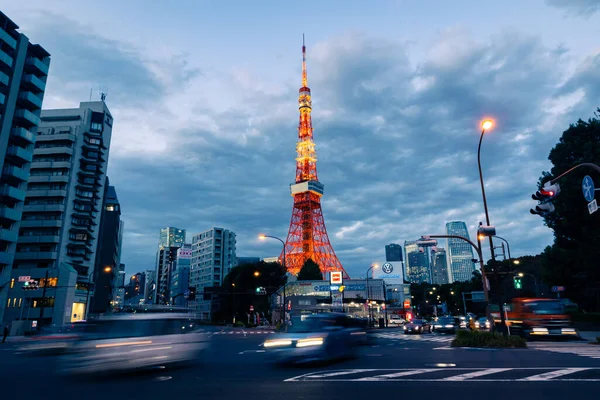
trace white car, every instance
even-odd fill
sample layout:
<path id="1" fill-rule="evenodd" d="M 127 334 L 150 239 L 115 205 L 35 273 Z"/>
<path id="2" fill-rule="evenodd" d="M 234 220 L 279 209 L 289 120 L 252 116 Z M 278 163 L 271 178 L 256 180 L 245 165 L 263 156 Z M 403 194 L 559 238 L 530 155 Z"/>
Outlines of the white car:
<path id="1" fill-rule="evenodd" d="M 400 326 L 406 323 L 406 321 L 402 318 L 396 315 L 391 315 L 389 321 L 389 325 L 395 325 Z"/>

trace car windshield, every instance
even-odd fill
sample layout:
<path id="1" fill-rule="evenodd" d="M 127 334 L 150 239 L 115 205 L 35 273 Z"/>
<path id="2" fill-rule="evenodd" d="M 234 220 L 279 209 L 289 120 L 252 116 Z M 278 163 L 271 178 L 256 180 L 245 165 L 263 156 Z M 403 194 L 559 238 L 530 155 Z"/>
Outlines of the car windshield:
<path id="1" fill-rule="evenodd" d="M 438 321 L 438 323 L 443 324 L 452 324 L 456 323 L 455 319 L 453 318 L 440 318 Z"/>
<path id="2" fill-rule="evenodd" d="M 288 328 L 288 332 L 297 333 L 321 332 L 326 330 L 330 330 L 337 326 L 342 326 L 344 325 L 339 317 L 331 317 L 313 316 L 309 316 L 303 320 L 299 319 L 293 320 L 292 325 Z M 349 323 L 348 319 L 344 318 L 344 320 L 348 325 Z"/>
<path id="3" fill-rule="evenodd" d="M 535 302 L 528 304 L 528 308 L 531 308 L 534 313 L 539 314 L 563 314 L 563 306 L 560 302 L 556 301 L 542 301 L 540 302 Z"/>
<path id="4" fill-rule="evenodd" d="M 414 321 L 413 319 L 412 324 L 414 324 L 418 325 L 423 323 L 423 321 L 418 319 L 415 320 Z"/>

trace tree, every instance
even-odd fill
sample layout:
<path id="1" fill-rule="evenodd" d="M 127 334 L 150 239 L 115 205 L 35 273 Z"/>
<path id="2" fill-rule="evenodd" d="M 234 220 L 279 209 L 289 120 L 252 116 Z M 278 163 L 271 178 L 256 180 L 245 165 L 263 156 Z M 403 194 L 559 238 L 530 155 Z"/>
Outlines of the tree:
<path id="1" fill-rule="evenodd" d="M 554 201 L 555 212 L 544 217 L 545 224 L 554 231 L 554 244 L 543 251 L 541 260 L 543 271 L 543 276 L 549 285 L 562 285 L 567 287 L 567 296 L 575 299 L 584 307 L 600 309 L 600 270 L 598 266 L 600 257 L 600 212 L 590 215 L 581 188 L 582 178 L 586 175 L 592 176 L 597 186 L 600 186 L 600 176 L 595 172 L 583 167 L 560 179 L 561 191 Z M 544 183 L 575 166 L 583 162 L 600 164 L 600 107 L 595 116 L 587 121 L 579 120 L 565 131 L 559 141 L 549 154 L 549 160 L 554 164 L 550 172 L 543 172 L 539 182 L 540 187 Z"/>
<path id="2" fill-rule="evenodd" d="M 310 258 L 306 260 L 298 274 L 297 278 L 301 281 L 304 280 L 323 280 L 323 275 L 321 272 L 319 265 Z"/>

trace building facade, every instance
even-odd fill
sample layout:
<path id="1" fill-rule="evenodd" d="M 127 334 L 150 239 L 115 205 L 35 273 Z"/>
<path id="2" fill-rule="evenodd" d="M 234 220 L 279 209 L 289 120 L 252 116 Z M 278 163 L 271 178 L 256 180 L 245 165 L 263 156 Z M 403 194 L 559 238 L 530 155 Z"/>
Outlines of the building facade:
<path id="1" fill-rule="evenodd" d="M 445 248 L 432 248 L 432 283 L 438 285 L 448 284 L 450 281 L 449 271 L 447 267 L 447 258 Z"/>
<path id="2" fill-rule="evenodd" d="M 404 245 L 406 253 L 406 279 L 411 283 L 431 283 L 430 270 L 430 260 L 428 248 L 424 247 L 418 245 L 418 241 L 406 241 Z"/>
<path id="3" fill-rule="evenodd" d="M 94 295 L 90 304 L 91 309 L 91 313 L 107 313 L 112 307 L 112 303 L 116 288 L 115 283 L 118 283 L 118 277 L 120 273 L 120 268 L 121 251 L 124 225 L 121 219 L 121 211 L 116 191 L 114 186 L 110 186 L 107 178 L 105 187 L 104 202 L 101 213 L 101 219 L 94 275 L 95 279 Z"/>
<path id="4" fill-rule="evenodd" d="M 189 287 L 189 281 L 190 267 L 192 252 L 192 248 L 191 244 L 185 244 L 180 248 L 178 249 L 176 259 L 171 273 L 170 286 L 170 299 L 169 304 L 177 306 L 187 306 L 187 298 L 185 294 Z"/>
<path id="5" fill-rule="evenodd" d="M 37 320 L 40 325 L 51 323 L 60 325 L 85 319 L 88 315 L 95 273 L 95 266 L 106 181 L 106 174 L 112 130 L 113 119 L 104 101 L 81 102 L 78 109 L 42 110 L 23 210 L 23 214 L 11 279 L 19 284 L 11 285 L 10 295 L 14 299 L 24 298 L 31 308 L 28 319 Z M 18 282 L 19 276 L 29 276 L 41 285 L 39 290 L 25 293 L 21 290 L 23 284 Z M 20 316 L 19 310 L 7 308 L 10 321 Z"/>
<path id="6" fill-rule="evenodd" d="M 175 264 L 179 247 L 161 247 L 158 251 L 157 255 L 156 270 L 156 292 L 154 300 L 155 304 L 167 305 L 170 301 L 170 285 L 172 272 L 174 269 Z"/>
<path id="7" fill-rule="evenodd" d="M 159 242 L 159 248 L 164 247 L 183 247 L 186 241 L 186 230 L 173 227 L 168 227 L 160 229 Z"/>
<path id="8" fill-rule="evenodd" d="M 197 295 L 197 299 L 193 304 L 201 314 L 203 319 L 210 319 L 212 306 L 211 300 L 203 300 L 203 294 L 205 288 L 221 286 L 224 278 L 232 268 L 236 266 L 236 236 L 234 232 L 221 228 L 215 227 L 192 237 L 192 256 L 190 270 L 190 286 L 196 288 Z"/>
<path id="9" fill-rule="evenodd" d="M 16 250 L 25 197 L 26 189 L 40 115 L 50 63 L 50 54 L 39 45 L 30 43 L 28 37 L 17 31 L 18 26 L 0 11 L 0 186 L 0 322 L 3 321 L 4 308 L 12 305 L 14 297 L 9 298 L 10 286 L 14 286 L 11 280 L 12 267 Z"/>
<path id="10" fill-rule="evenodd" d="M 385 246 L 386 261 L 391 262 L 403 262 L 403 253 L 402 246 L 398 244 L 393 243 Z"/>
<path id="11" fill-rule="evenodd" d="M 450 276 L 452 280 L 450 283 L 455 282 L 470 281 L 473 277 L 473 273 L 476 269 L 474 261 L 473 248 L 468 242 L 460 239 L 450 238 L 447 242 L 447 262 L 450 272 Z M 469 233 L 465 222 L 459 221 L 454 221 L 446 223 L 446 234 L 462 236 L 470 240 Z"/>

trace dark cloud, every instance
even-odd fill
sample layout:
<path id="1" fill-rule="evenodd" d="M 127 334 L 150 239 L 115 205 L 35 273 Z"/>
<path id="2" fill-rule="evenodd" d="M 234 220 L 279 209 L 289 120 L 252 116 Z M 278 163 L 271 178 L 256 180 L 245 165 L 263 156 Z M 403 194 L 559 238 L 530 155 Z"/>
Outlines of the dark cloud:
<path id="1" fill-rule="evenodd" d="M 586 17 L 586 18 L 599 11 L 600 11 L 600 0 L 546 0 L 546 4 L 552 7 L 566 9 L 568 13 L 575 15 Z"/>

